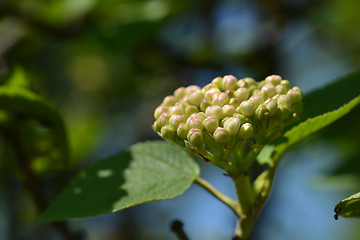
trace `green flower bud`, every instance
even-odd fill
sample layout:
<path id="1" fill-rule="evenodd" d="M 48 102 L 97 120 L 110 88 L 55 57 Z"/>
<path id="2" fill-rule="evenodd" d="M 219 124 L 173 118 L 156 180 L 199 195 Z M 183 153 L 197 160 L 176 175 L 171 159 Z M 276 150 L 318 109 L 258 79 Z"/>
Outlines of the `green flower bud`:
<path id="1" fill-rule="evenodd" d="M 290 89 L 287 94 L 287 95 L 290 99 L 292 104 L 300 103 L 302 99 L 302 97 L 301 92 L 297 91 L 293 90 L 295 89 Z"/>
<path id="2" fill-rule="evenodd" d="M 161 127 L 156 120 L 153 125 L 153 129 L 157 132 L 159 133 L 161 129 Z"/>
<path id="3" fill-rule="evenodd" d="M 190 103 L 198 107 L 200 106 L 200 102 L 202 101 L 203 97 L 202 91 L 198 90 L 193 92 L 189 95 L 189 99 Z"/>
<path id="4" fill-rule="evenodd" d="M 174 128 L 174 127 L 170 125 L 166 125 L 161 128 L 161 136 L 166 139 L 169 140 L 174 140 L 176 136 L 176 128 Z"/>
<path id="5" fill-rule="evenodd" d="M 261 104 L 264 103 L 264 99 L 261 95 L 257 94 L 252 96 L 249 98 L 249 101 L 253 101 L 251 102 L 255 103 L 256 108 L 257 107 Z"/>
<path id="6" fill-rule="evenodd" d="M 175 105 L 176 101 L 175 97 L 171 95 L 166 97 L 165 97 L 163 101 L 162 105 L 167 107 Z"/>
<path id="7" fill-rule="evenodd" d="M 163 106 L 160 106 L 156 108 L 154 112 L 154 117 L 156 120 L 160 117 L 162 113 L 167 111 L 167 107 Z"/>
<path id="8" fill-rule="evenodd" d="M 239 99 L 240 102 L 247 100 L 249 97 L 250 92 L 249 91 L 247 88 L 238 88 L 234 93 L 235 97 Z"/>
<path id="9" fill-rule="evenodd" d="M 246 83 L 248 85 L 256 85 L 257 84 L 255 80 L 252 78 L 246 77 L 248 78 L 243 78 L 243 79 Z"/>
<path id="10" fill-rule="evenodd" d="M 222 86 L 223 90 L 233 90 L 237 88 L 237 79 L 232 75 L 227 75 L 223 77 Z"/>
<path id="11" fill-rule="evenodd" d="M 290 119 L 291 115 L 291 111 L 287 106 L 283 105 L 278 105 L 278 113 L 277 113 L 281 120 L 285 121 L 286 120 Z"/>
<path id="12" fill-rule="evenodd" d="M 243 139 L 248 139 L 254 137 L 254 129 L 252 125 L 253 124 L 247 123 L 243 124 L 240 128 L 240 137 Z"/>
<path id="13" fill-rule="evenodd" d="M 229 131 L 221 127 L 219 127 L 214 131 L 213 136 L 216 142 L 223 144 L 225 144 L 229 141 L 230 137 L 230 135 Z"/>
<path id="14" fill-rule="evenodd" d="M 170 117 L 171 117 L 171 114 L 167 112 L 163 112 L 157 121 L 160 127 L 162 127 L 166 125 L 168 125 Z"/>
<path id="15" fill-rule="evenodd" d="M 198 112 L 200 113 L 192 114 L 195 116 L 200 119 L 201 119 L 202 122 L 206 117 L 207 117 L 204 112 Z"/>
<path id="16" fill-rule="evenodd" d="M 282 80 L 280 83 L 280 84 L 285 86 L 287 90 L 289 90 L 291 86 L 289 81 L 287 80 Z"/>
<path id="17" fill-rule="evenodd" d="M 172 116 L 171 116 L 169 120 L 169 124 L 175 128 L 177 128 L 178 127 L 180 123 L 185 123 L 185 119 L 183 115 L 174 115 Z"/>
<path id="18" fill-rule="evenodd" d="M 226 117 L 231 117 L 235 112 L 235 107 L 231 105 L 225 105 L 225 107 L 224 105 L 222 109 L 223 111 L 223 116 Z"/>
<path id="19" fill-rule="evenodd" d="M 231 136 L 237 135 L 238 134 L 241 122 L 239 118 L 229 117 L 224 123 L 224 128 L 228 130 Z"/>
<path id="20" fill-rule="evenodd" d="M 205 99 L 210 102 L 212 101 L 214 94 L 218 93 L 222 93 L 221 92 L 218 88 L 213 88 L 209 89 L 208 91 L 206 91 L 205 95 Z"/>
<path id="21" fill-rule="evenodd" d="M 282 79 L 280 76 L 276 75 L 272 75 L 265 78 L 265 80 L 266 83 L 269 83 L 275 86 L 279 84 L 280 84 L 280 83 Z"/>
<path id="22" fill-rule="evenodd" d="M 205 128 L 209 133 L 213 133 L 216 129 L 217 128 L 219 127 L 219 121 L 216 117 L 212 116 L 211 116 L 204 118 L 203 124 Z"/>
<path id="23" fill-rule="evenodd" d="M 201 119 L 198 117 L 193 115 L 187 119 L 186 124 L 187 128 L 189 129 L 194 128 L 198 128 L 196 129 L 202 130 L 203 128 L 202 119 Z"/>
<path id="24" fill-rule="evenodd" d="M 199 87 L 195 85 L 191 85 L 187 87 L 186 88 L 186 95 L 189 95 L 194 92 L 201 90 L 200 87 Z"/>
<path id="25" fill-rule="evenodd" d="M 243 88 L 247 88 L 248 86 L 247 82 L 243 79 L 239 80 L 237 84 L 239 86 L 237 87 Z"/>
<path id="26" fill-rule="evenodd" d="M 201 111 L 205 112 L 206 108 L 210 106 L 211 106 L 210 102 L 204 98 L 200 103 L 200 107 Z"/>
<path id="27" fill-rule="evenodd" d="M 193 114 L 199 112 L 198 108 L 197 107 L 192 105 L 188 105 L 187 107 L 186 105 L 185 112 L 185 117 L 188 117 Z"/>
<path id="28" fill-rule="evenodd" d="M 174 96 L 176 99 L 180 99 L 182 98 L 186 95 L 186 91 L 185 87 L 180 87 L 174 91 Z"/>
<path id="29" fill-rule="evenodd" d="M 213 85 L 219 89 L 222 89 L 222 83 L 223 79 L 221 77 L 217 77 L 213 79 L 211 83 L 213 84 L 211 85 Z"/>
<path id="30" fill-rule="evenodd" d="M 204 145 L 203 136 L 201 130 L 200 130 L 196 128 L 192 128 L 188 133 L 187 138 L 190 143 L 194 146 L 196 147 L 200 147 Z"/>
<path id="31" fill-rule="evenodd" d="M 169 113 L 172 115 L 180 115 L 184 114 L 183 107 L 178 105 L 174 106 L 169 107 Z"/>
<path id="32" fill-rule="evenodd" d="M 189 130 L 186 125 L 185 123 L 180 123 L 177 129 L 177 135 L 182 139 L 186 139 L 187 137 L 187 133 L 188 135 Z"/>
<path id="33" fill-rule="evenodd" d="M 242 124 L 246 122 L 246 118 L 243 114 L 239 113 L 235 113 L 234 112 L 233 117 L 240 119 L 241 123 Z"/>
<path id="34" fill-rule="evenodd" d="M 235 107 L 236 108 L 240 105 L 241 101 L 237 98 L 231 98 L 229 101 L 229 105 L 231 105 Z"/>
<path id="35" fill-rule="evenodd" d="M 228 103 L 229 102 L 229 98 L 227 94 L 223 93 L 217 93 L 215 94 L 214 95 L 212 101 L 212 105 L 217 105 L 221 107 Z"/>
<path id="36" fill-rule="evenodd" d="M 247 117 L 249 117 L 253 115 L 256 108 L 256 106 L 254 102 L 252 101 L 246 100 L 248 101 L 243 101 L 240 105 L 236 110 L 236 111 L 241 113 L 245 115 Z"/>
<path id="37" fill-rule="evenodd" d="M 282 105 L 288 108 L 292 107 L 291 106 L 291 102 L 290 97 L 289 97 L 286 95 L 280 95 L 278 99 L 277 100 L 278 105 Z"/>
<path id="38" fill-rule="evenodd" d="M 275 87 L 276 88 L 276 92 L 279 94 L 286 94 L 288 90 L 288 88 L 284 85 L 280 84 Z"/>
<path id="39" fill-rule="evenodd" d="M 272 116 L 274 116 L 276 114 L 277 110 L 277 101 L 272 99 L 267 99 L 264 103 L 264 104 L 268 110 L 269 111 L 269 115 Z"/>
<path id="40" fill-rule="evenodd" d="M 212 88 L 217 88 L 215 86 L 210 83 L 208 84 L 202 88 L 202 92 L 205 93 Z"/>
<path id="41" fill-rule="evenodd" d="M 218 119 L 222 119 L 223 117 L 223 111 L 221 107 L 216 105 L 214 106 L 210 106 L 206 109 L 205 114 L 207 116 L 213 116 L 217 118 Z"/>
<path id="42" fill-rule="evenodd" d="M 255 111 L 255 119 L 261 122 L 265 120 L 269 115 L 269 111 L 265 105 L 262 104 L 258 106 L 258 107 Z"/>
<path id="43" fill-rule="evenodd" d="M 266 93 L 267 93 L 267 98 L 269 98 L 270 96 L 270 98 L 277 94 L 276 90 L 274 86 L 275 85 L 273 85 L 269 83 L 268 83 L 264 85 L 261 90 L 262 91 Z"/>

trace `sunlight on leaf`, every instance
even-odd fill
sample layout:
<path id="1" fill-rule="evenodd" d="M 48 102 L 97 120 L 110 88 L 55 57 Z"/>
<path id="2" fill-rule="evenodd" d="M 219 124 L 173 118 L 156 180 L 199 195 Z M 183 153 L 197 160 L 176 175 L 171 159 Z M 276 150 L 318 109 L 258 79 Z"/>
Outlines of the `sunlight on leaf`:
<path id="1" fill-rule="evenodd" d="M 343 200 L 337 204 L 334 211 L 335 211 L 335 213 L 334 217 L 337 221 L 338 217 L 338 215 L 345 217 L 360 217 L 360 192 L 359 192 Z"/>

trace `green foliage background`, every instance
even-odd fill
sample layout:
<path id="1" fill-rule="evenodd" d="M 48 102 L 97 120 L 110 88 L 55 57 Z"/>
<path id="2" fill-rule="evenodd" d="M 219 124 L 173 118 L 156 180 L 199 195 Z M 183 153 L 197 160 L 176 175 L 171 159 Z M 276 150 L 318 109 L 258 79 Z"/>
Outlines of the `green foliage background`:
<path id="1" fill-rule="evenodd" d="M 24 136 L 26 149 L 32 149 L 29 155 L 40 152 L 29 164 L 15 161 L 8 144 L 8 138 L 2 133 L 0 140 L 0 201 L 1 205 L 0 224 L 1 239 L 52 239 L 59 235 L 52 226 L 37 226 L 34 222 L 47 203 L 37 203 L 34 190 L 39 188 L 50 202 L 75 173 L 89 164 L 122 150 L 139 141 L 158 138 L 151 129 L 153 110 L 165 96 L 171 93 L 176 87 L 193 84 L 204 85 L 214 77 L 229 74 L 239 77 L 251 76 L 259 80 L 275 72 L 298 85 L 307 93 L 313 89 L 323 87 L 325 82 L 358 69 L 360 60 L 359 1 L 354 0 L 306 1 L 271 1 L 199 0 L 195 1 L 155 0 L 149 1 L 73 0 L 2 0 L 0 4 L 0 69 L 2 86 L 15 67 L 20 66 L 30 83 L 15 83 L 35 92 L 52 102 L 50 109 L 63 117 L 70 142 L 70 157 L 61 162 L 61 151 L 51 144 L 52 134 L 42 123 L 31 121 L 17 126 L 19 135 Z M 359 190 L 359 130 L 360 111 L 358 106 L 350 114 L 301 144 L 306 149 L 319 142 L 336 150 L 336 162 L 318 177 L 316 192 L 325 188 L 342 194 L 330 206 Z M 160 213 L 166 215 L 174 205 L 163 211 L 156 205 L 146 205 L 110 216 L 86 221 L 71 222 L 72 229 L 83 229 L 82 236 L 90 235 L 90 239 L 168 239 L 173 236 L 167 232 L 169 223 L 159 217 L 150 219 L 160 219 L 150 230 L 143 225 L 145 216 Z M 36 174 L 39 185 L 29 184 L 23 169 L 26 164 Z M 202 237 L 204 225 L 192 224 L 193 235 Z M 265 209 L 259 224 L 270 224 L 265 220 L 274 214 Z M 344 223 L 341 227 L 348 232 L 347 240 L 358 235 L 357 229 L 348 230 Z M 322 98 L 330 103 L 342 89 L 335 88 L 333 94 Z M 266 239 L 260 229 L 255 229 L 254 239 Z M 293 237 L 300 232 L 288 233 L 280 231 L 284 239 Z M 209 235 L 217 239 L 230 238 L 222 233 Z M 16 103 L 36 116 L 28 106 Z M 204 172 L 212 176 L 212 170 L 205 166 Z M 273 208 L 271 200 L 266 209 Z M 320 105 L 318 101 L 309 104 Z M 322 224 L 316 223 L 320 230 Z M 318 114 L 322 109 L 314 110 Z M 55 118 L 54 124 L 60 124 Z"/>

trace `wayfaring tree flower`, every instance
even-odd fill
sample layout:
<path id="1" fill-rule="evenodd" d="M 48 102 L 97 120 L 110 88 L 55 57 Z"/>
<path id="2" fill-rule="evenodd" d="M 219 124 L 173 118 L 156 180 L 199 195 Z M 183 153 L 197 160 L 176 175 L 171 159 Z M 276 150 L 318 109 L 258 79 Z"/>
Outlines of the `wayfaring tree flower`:
<path id="1" fill-rule="evenodd" d="M 272 75 L 259 82 L 251 78 L 236 79 L 233 75 L 214 78 L 211 83 L 202 88 L 193 85 L 176 89 L 173 95 L 167 96 L 155 111 L 154 116 L 156 120 L 153 125 L 154 130 L 162 137 L 168 141 L 187 148 L 196 153 L 206 160 L 230 172 L 235 169 L 235 171 L 246 170 L 253 160 L 249 152 L 254 151 L 256 156 L 262 146 L 280 136 L 286 126 L 299 119 L 302 109 L 302 94 L 300 88 L 296 87 L 291 88 L 289 81 L 283 79 L 277 75 Z"/>

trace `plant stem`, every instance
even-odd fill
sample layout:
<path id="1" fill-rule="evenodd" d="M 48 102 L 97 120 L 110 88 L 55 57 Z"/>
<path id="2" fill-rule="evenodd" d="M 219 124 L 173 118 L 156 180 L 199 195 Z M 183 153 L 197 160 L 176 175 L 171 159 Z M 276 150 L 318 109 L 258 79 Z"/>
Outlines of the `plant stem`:
<path id="1" fill-rule="evenodd" d="M 193 181 L 202 187 L 225 204 L 240 218 L 242 218 L 244 217 L 240 209 L 238 202 L 222 193 L 213 186 L 210 183 L 203 179 L 199 177 L 198 177 Z"/>

